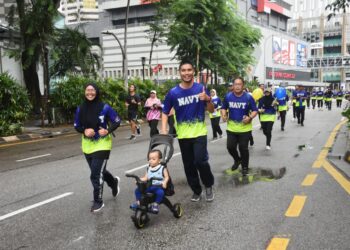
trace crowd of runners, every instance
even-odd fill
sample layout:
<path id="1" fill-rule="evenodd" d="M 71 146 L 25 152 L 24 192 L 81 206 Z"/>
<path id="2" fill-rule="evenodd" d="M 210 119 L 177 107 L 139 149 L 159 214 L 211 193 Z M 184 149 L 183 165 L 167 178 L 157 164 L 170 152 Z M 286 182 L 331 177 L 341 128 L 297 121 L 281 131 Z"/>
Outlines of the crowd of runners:
<path id="1" fill-rule="evenodd" d="M 245 87 L 244 78 L 238 77 L 228 86 L 228 91 L 222 99 L 218 97 L 215 89 L 208 90 L 203 84 L 194 81 L 195 70 L 193 64 L 189 61 L 182 61 L 179 67 L 181 82 L 170 90 L 162 103 L 157 97 L 157 92 L 152 90 L 144 105 L 147 111 L 146 117 L 150 127 L 150 136 L 157 134 L 168 134 L 177 137 L 181 152 L 184 169 L 188 184 L 192 191 L 191 201 L 197 202 L 204 196 L 207 202 L 214 201 L 214 177 L 208 160 L 209 156 L 207 149 L 207 136 L 208 132 L 205 120 L 208 111 L 212 129 L 212 141 L 224 136 L 220 125 L 220 121 L 227 123 L 227 136 L 226 149 L 233 159 L 230 171 L 237 171 L 240 165 L 242 177 L 249 174 L 249 151 L 248 147 L 254 145 L 252 120 L 258 117 L 262 131 L 266 138 L 266 150 L 271 150 L 272 131 L 275 121 L 280 121 L 280 130 L 285 132 L 286 114 L 291 106 L 293 114 L 293 121 L 298 123 L 302 128 L 305 124 L 305 109 L 332 110 L 332 100 L 335 99 L 337 108 L 341 108 L 343 98 L 349 99 L 350 94 L 341 90 L 333 91 L 329 89 L 306 89 L 300 84 L 290 91 L 281 87 L 274 90 L 262 84 L 251 92 Z M 102 198 L 104 180 L 111 188 L 114 197 L 119 193 L 119 178 L 114 177 L 106 169 L 107 162 L 112 146 L 112 132 L 119 127 L 121 120 L 118 114 L 109 105 L 102 103 L 99 99 L 99 90 L 95 84 L 89 83 L 85 90 L 85 102 L 77 109 L 74 126 L 78 132 L 82 133 L 82 149 L 91 171 L 90 177 L 93 187 L 94 201 L 90 211 L 97 212 L 104 206 Z M 138 119 L 138 111 L 141 106 L 141 99 L 136 90 L 136 86 L 131 83 L 125 103 L 127 109 L 131 132 L 129 140 L 135 140 L 141 129 Z M 157 152 L 149 158 L 150 169 L 154 172 L 148 171 L 144 178 L 155 175 L 161 179 L 156 183 L 165 189 L 168 179 L 167 175 L 164 176 L 160 158 L 161 154 Z M 161 187 L 150 190 L 160 195 Z M 158 212 L 158 204 L 155 204 L 152 209 Z M 162 199 L 156 199 L 159 204 Z M 159 121 L 162 121 L 158 130 Z M 153 171 L 162 171 L 161 174 Z M 132 207 L 137 206 L 137 201 Z M 136 197 L 140 196 L 136 191 Z"/>

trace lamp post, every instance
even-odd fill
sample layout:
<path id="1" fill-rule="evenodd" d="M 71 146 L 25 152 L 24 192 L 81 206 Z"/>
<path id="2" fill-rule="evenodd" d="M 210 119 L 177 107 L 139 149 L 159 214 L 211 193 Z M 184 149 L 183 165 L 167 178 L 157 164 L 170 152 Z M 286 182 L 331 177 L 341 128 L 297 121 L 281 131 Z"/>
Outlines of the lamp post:
<path id="1" fill-rule="evenodd" d="M 144 67 L 145 65 L 146 57 L 141 57 L 142 65 L 142 69 L 143 83 L 145 80 Z"/>

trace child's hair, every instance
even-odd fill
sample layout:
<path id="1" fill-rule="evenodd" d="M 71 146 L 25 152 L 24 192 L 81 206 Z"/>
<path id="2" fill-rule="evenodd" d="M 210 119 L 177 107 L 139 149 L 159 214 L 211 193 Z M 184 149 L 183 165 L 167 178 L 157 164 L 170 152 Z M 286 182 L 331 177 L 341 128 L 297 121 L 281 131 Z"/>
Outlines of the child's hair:
<path id="1" fill-rule="evenodd" d="M 148 154 L 148 159 L 149 157 L 149 156 L 152 152 L 153 153 L 157 152 L 158 154 L 159 159 L 162 159 L 162 152 L 161 151 L 157 149 L 155 149 L 151 150 Z"/>

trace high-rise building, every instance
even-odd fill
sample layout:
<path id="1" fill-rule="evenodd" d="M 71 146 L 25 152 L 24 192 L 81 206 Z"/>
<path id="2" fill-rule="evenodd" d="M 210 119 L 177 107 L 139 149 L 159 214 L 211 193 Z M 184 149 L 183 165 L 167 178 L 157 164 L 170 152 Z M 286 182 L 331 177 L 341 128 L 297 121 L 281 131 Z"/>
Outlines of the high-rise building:
<path id="1" fill-rule="evenodd" d="M 59 9 L 60 13 L 64 15 L 65 17 L 65 23 L 68 24 L 72 24 L 88 22 L 94 21 L 98 20 L 99 16 L 99 12 L 98 1 L 96 0 L 61 0 Z"/>
<path id="2" fill-rule="evenodd" d="M 310 43 L 309 55 L 307 65 L 311 72 L 312 81 L 314 81 L 330 83 L 333 88 L 338 88 L 342 87 L 348 89 L 350 82 L 350 58 L 349 54 L 350 44 L 350 31 L 349 26 L 350 16 L 347 14 L 338 14 L 329 20 L 327 17 L 330 12 L 325 10 L 326 5 L 334 1 L 328 0 L 319 1 L 307 0 L 299 0 L 294 7 L 293 15 L 295 19 L 289 21 L 288 26 L 288 31 L 296 35 L 302 39 Z"/>

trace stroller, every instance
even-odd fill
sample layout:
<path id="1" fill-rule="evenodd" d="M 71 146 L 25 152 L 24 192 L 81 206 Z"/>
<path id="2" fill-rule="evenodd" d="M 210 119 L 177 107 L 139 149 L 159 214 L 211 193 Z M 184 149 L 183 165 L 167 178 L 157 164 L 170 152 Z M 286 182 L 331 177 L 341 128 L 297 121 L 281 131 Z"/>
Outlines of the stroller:
<path id="1" fill-rule="evenodd" d="M 131 217 L 132 220 L 136 228 L 141 229 L 149 222 L 149 218 L 148 213 L 151 213 L 151 205 L 155 199 L 155 195 L 152 193 L 147 193 L 146 190 L 151 185 L 153 180 L 160 180 L 156 178 L 152 178 L 147 181 L 142 181 L 138 176 L 130 174 L 126 174 L 126 178 L 127 177 L 135 178 L 137 187 L 138 187 L 141 193 L 140 205 L 136 208 L 135 212 Z M 149 152 L 158 146 L 164 146 L 163 155 L 163 161 L 160 163 L 165 167 L 167 167 L 167 164 L 171 158 L 174 150 L 173 145 L 173 137 L 169 135 L 161 135 L 160 134 L 152 136 L 148 152 Z M 173 214 L 175 218 L 180 218 L 183 214 L 183 209 L 180 203 L 172 204 L 166 196 L 170 196 L 174 194 L 173 185 L 170 177 L 167 187 L 165 190 L 165 195 L 161 203 L 166 205 L 170 210 Z"/>

